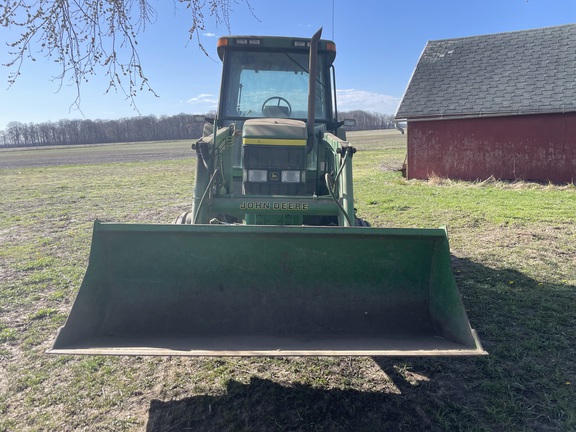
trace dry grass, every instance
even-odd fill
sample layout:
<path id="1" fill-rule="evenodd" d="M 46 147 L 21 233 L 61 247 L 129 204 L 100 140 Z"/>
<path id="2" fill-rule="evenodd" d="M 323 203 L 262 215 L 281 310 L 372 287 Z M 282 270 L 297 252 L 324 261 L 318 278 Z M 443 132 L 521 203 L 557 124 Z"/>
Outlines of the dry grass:
<path id="1" fill-rule="evenodd" d="M 576 191 L 574 187 L 490 181 L 471 183 L 445 180 L 405 181 L 399 173 L 381 169 L 389 154 L 403 155 L 402 136 L 398 132 L 349 134 L 360 150 L 355 156 L 358 214 L 378 226 L 428 227 L 449 225 L 454 271 L 471 321 L 491 355 L 485 358 L 433 359 L 403 358 L 137 358 L 48 356 L 44 354 L 67 315 L 87 265 L 92 222 L 95 218 L 126 222 L 168 222 L 191 203 L 193 160 L 180 160 L 6 169 L 0 172 L 0 431 L 81 430 L 137 431 L 346 430 L 576 431 L 576 349 L 573 342 L 576 338 Z"/>

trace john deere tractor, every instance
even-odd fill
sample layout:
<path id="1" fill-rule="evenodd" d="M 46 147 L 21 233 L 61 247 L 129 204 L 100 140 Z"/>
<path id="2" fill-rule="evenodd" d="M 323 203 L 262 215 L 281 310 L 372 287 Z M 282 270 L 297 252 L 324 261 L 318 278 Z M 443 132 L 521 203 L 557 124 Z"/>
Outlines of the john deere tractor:
<path id="1" fill-rule="evenodd" d="M 334 65 L 336 47 L 333 41 L 319 39 L 321 30 L 311 38 L 234 36 L 219 38 L 217 52 L 223 64 L 220 100 L 216 116 L 205 119 L 204 136 L 192 145 L 196 155 L 194 195 L 191 208 L 178 217 L 175 224 L 137 224 L 95 223 L 88 269 L 68 319 L 49 352 L 62 354 L 287 356 L 291 355 L 479 355 L 485 353 L 467 318 L 451 270 L 448 241 L 445 229 L 372 228 L 355 214 L 352 173 L 355 149 L 346 139 L 345 122 L 338 119 Z"/>

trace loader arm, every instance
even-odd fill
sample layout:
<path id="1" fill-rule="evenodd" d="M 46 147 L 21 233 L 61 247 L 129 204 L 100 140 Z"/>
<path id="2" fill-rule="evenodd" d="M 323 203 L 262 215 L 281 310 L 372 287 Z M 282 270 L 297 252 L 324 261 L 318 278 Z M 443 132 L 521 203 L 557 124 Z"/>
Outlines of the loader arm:
<path id="1" fill-rule="evenodd" d="M 223 186 L 228 192 L 231 187 L 232 157 L 231 152 L 235 133 L 233 125 L 217 129 L 216 133 L 202 138 L 195 143 L 192 147 L 196 152 L 197 157 L 196 170 L 196 175 L 192 211 L 193 218 L 191 222 L 195 224 L 202 223 L 207 223 L 207 203 L 211 197 L 212 187 L 216 184 L 218 189 Z"/>
<path id="2" fill-rule="evenodd" d="M 353 176 L 352 158 L 356 150 L 350 143 L 339 138 L 331 133 L 327 132 L 322 135 L 322 142 L 332 151 L 334 159 L 334 166 L 337 170 L 334 177 L 329 173 L 325 173 L 325 179 L 330 195 L 339 208 L 339 225 L 344 226 L 354 226 L 355 216 L 353 187 L 352 174 Z"/>

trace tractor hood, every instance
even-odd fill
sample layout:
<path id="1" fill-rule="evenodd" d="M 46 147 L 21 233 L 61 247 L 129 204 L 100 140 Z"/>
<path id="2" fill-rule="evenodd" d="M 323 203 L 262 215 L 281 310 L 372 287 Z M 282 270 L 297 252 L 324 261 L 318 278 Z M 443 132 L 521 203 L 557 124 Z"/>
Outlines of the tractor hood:
<path id="1" fill-rule="evenodd" d="M 264 140 L 268 143 L 274 143 L 274 140 L 306 140 L 307 134 L 306 124 L 300 120 L 281 118 L 262 118 L 260 119 L 253 119 L 247 120 L 244 124 L 242 132 L 243 139 L 255 141 L 262 140 L 262 142 L 255 142 L 255 144 L 265 144 Z"/>

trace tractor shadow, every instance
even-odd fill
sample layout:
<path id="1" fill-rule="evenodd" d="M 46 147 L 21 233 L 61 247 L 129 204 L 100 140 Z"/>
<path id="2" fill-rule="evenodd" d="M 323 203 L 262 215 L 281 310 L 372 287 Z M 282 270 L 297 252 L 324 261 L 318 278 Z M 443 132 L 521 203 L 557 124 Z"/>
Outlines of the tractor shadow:
<path id="1" fill-rule="evenodd" d="M 567 345 L 572 321 L 565 319 L 572 315 L 575 287 L 570 285 L 552 284 L 534 280 L 513 269 L 492 269 L 467 260 L 453 257 L 452 266 L 472 327 L 476 329 L 489 357 L 373 357 L 375 362 L 391 382 L 394 392 L 314 387 L 300 383 L 282 384 L 253 376 L 247 384 L 231 380 L 227 384 L 225 393 L 213 396 L 201 395 L 171 401 L 151 400 L 146 431 L 267 431 L 304 430 L 327 431 L 385 431 L 408 430 L 429 431 L 464 430 L 472 424 L 479 430 L 499 430 L 498 422 L 487 413 L 500 404 L 506 409 L 508 394 L 498 392 L 508 386 L 502 377 L 510 375 L 518 382 L 529 382 L 547 378 L 535 373 L 534 363 L 546 364 L 548 357 L 539 347 L 538 343 L 521 345 L 518 341 L 541 340 L 550 344 Z M 535 409 L 532 418 L 516 418 L 518 429 L 551 430 L 559 425 L 551 420 L 546 407 Z M 548 313 L 537 300 L 554 296 L 555 315 Z M 538 395 L 525 394 L 519 403 L 538 407 Z M 569 367 L 576 367 L 576 363 L 569 351 L 560 354 Z M 543 325 L 534 325 L 534 320 L 539 320 Z M 565 333 L 564 340 L 557 335 Z"/>
<path id="2" fill-rule="evenodd" d="M 157 400 L 151 401 L 147 428 L 148 432 L 192 430 L 197 431 L 273 431 L 296 430 L 352 431 L 395 430 L 399 424 L 422 424 L 418 421 L 416 412 L 411 412 L 410 402 L 400 395 L 352 390 L 330 389 L 321 389 L 299 384 L 288 386 L 281 385 L 270 380 L 252 377 L 248 385 L 232 380 L 227 383 L 225 395 L 209 396 L 203 395 L 165 402 Z"/>

